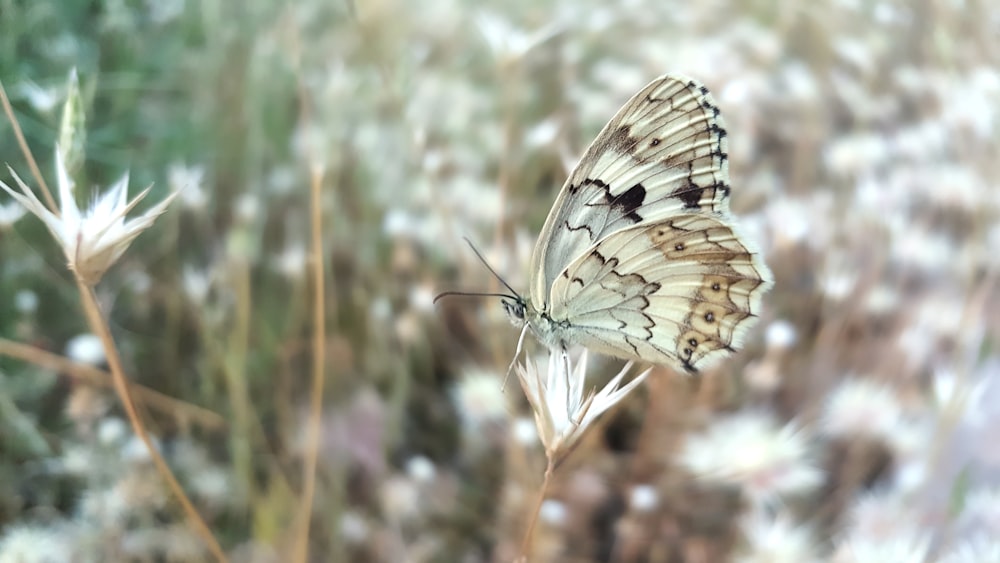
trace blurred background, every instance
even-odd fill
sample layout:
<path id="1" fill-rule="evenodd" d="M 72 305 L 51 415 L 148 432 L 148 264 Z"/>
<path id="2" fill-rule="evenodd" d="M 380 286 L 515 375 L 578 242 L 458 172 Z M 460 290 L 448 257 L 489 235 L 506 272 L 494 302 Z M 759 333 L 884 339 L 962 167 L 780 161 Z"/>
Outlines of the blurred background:
<path id="1" fill-rule="evenodd" d="M 512 561 L 516 555 L 546 467 L 529 408 L 516 382 L 500 388 L 518 338 L 495 299 L 455 298 L 431 303 L 437 291 L 501 289 L 461 240 L 467 236 L 512 286 L 526 292 L 530 249 L 570 165 L 623 102 L 660 73 L 681 72 L 709 86 L 729 127 L 733 214 L 760 246 L 777 280 L 743 352 L 695 380 L 661 368 L 591 430 L 553 476 L 534 535 L 532 561 L 1000 561 L 1000 304 L 997 281 L 1000 246 L 1000 6 L 977 0 L 747 2 L 370 0 L 273 2 L 204 0 L 0 1 L 0 77 L 44 176 L 54 185 L 54 149 L 69 72 L 76 67 L 86 111 L 86 159 L 77 184 L 105 188 L 129 170 L 132 195 L 152 183 L 151 203 L 183 189 L 166 214 L 138 240 L 98 286 L 130 379 L 154 392 L 141 394 L 145 418 L 172 468 L 233 561 L 282 561 L 300 500 L 309 403 L 313 298 L 309 269 L 310 170 L 321 170 L 326 302 L 326 383 L 310 540 L 311 561 Z M 71 276 L 43 224 L 0 192 L 0 561 L 197 561 L 209 559 L 125 420 L 103 367 L 103 353 L 88 329 Z M 0 126 L 1 158 L 34 187 L 7 119 Z M 621 368 L 611 360 L 590 363 L 594 386 Z"/>

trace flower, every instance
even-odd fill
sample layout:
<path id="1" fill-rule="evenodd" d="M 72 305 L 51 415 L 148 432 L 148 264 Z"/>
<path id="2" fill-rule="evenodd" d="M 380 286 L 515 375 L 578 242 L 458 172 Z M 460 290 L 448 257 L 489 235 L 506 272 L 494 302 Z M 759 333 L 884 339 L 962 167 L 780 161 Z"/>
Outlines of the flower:
<path id="1" fill-rule="evenodd" d="M 975 561 L 1000 561 L 1000 542 L 993 536 L 984 534 L 982 535 L 977 535 L 960 543 L 949 551 L 940 559 L 940 563 L 965 563 Z"/>
<path id="2" fill-rule="evenodd" d="M 517 373 L 523 389 L 533 409 L 539 436 L 550 458 L 570 447 L 576 442 L 594 420 L 621 400 L 644 380 L 651 370 L 646 370 L 624 386 L 619 386 L 632 365 L 631 361 L 598 392 L 583 393 L 586 376 L 587 350 L 583 352 L 575 367 L 565 350 L 551 350 L 549 357 L 548 371 L 544 375 L 539 372 L 535 363 L 529 360 L 522 365 L 517 365 Z"/>
<path id="3" fill-rule="evenodd" d="M 838 543 L 830 561 L 834 563 L 866 563 L 876 561 L 910 562 L 917 563 L 926 561 L 930 546 L 929 534 L 924 536 L 906 537 L 876 538 L 861 538 L 851 537 Z"/>
<path id="4" fill-rule="evenodd" d="M 56 168 L 61 209 L 59 215 L 54 214 L 42 203 L 12 169 L 8 168 L 21 189 L 19 193 L 1 181 L 0 186 L 32 213 L 41 219 L 62 247 L 70 268 L 83 283 L 90 286 L 95 285 L 111 265 L 118 260 L 135 238 L 143 231 L 152 225 L 153 221 L 163 212 L 178 192 L 174 192 L 164 200 L 140 216 L 126 221 L 125 216 L 149 193 L 150 187 L 144 190 L 130 202 L 126 200 L 128 179 L 127 173 L 103 195 L 97 198 L 86 212 L 82 212 L 77 206 L 74 194 L 75 182 L 70 178 L 60 150 L 56 149 Z"/>
<path id="5" fill-rule="evenodd" d="M 77 362 L 93 365 L 101 365 L 105 360 L 105 351 L 102 342 L 98 336 L 90 333 L 85 333 L 73 337 L 67 342 L 65 352 L 66 356 Z"/>
<path id="6" fill-rule="evenodd" d="M 904 424 L 903 409 L 894 391 L 886 385 L 862 378 L 848 378 L 841 382 L 831 394 L 824 409 L 820 424 L 823 433 L 831 436 L 852 439 L 860 435 L 882 440 L 892 445 L 898 432 Z"/>
<path id="7" fill-rule="evenodd" d="M 4 230 L 10 227 L 22 217 L 25 213 L 24 207 L 16 203 L 12 203 L 7 205 L 0 205 L 0 231 Z"/>
<path id="8" fill-rule="evenodd" d="M 648 484 L 637 484 L 630 488 L 628 495 L 628 504 L 631 509 L 637 512 L 646 513 L 651 512 L 656 509 L 660 502 L 660 496 L 658 491 L 655 486 Z"/>
<path id="9" fill-rule="evenodd" d="M 835 548 L 831 560 L 840 563 L 876 561 L 924 561 L 930 546 L 928 530 L 920 523 L 927 518 L 921 507 L 905 496 L 892 489 L 866 494 L 854 500 L 854 504 L 845 510 L 843 530 L 834 539 Z"/>
<path id="10" fill-rule="evenodd" d="M 56 525 L 47 527 L 37 526 L 10 526 L 0 538 L 0 563 L 52 563 L 71 560 L 74 551 L 73 540 L 68 525 Z"/>
<path id="11" fill-rule="evenodd" d="M 758 511 L 745 518 L 741 524 L 746 543 L 745 550 L 735 559 L 741 563 L 755 563 L 759 562 L 776 563 L 797 563 L 814 562 L 821 560 L 816 550 L 819 544 L 815 539 L 813 531 L 807 526 L 797 523 L 787 513 L 779 513 L 775 515 L 765 515 Z"/>
<path id="12" fill-rule="evenodd" d="M 792 422 L 780 428 L 768 414 L 750 411 L 728 416 L 715 422 L 702 433 L 688 438 L 679 457 L 681 465 L 693 474 L 707 480 L 741 486 L 755 504 L 767 504 L 777 496 L 806 492 L 813 489 L 823 481 L 823 474 L 808 457 L 809 436 Z"/>
<path id="13" fill-rule="evenodd" d="M 472 368 L 467 371 L 461 381 L 453 387 L 451 395 L 456 409 L 465 431 L 475 436 L 477 440 L 481 438 L 483 428 L 501 424 L 506 421 L 508 410 L 508 403 L 501 390 L 500 378 L 493 372 Z"/>

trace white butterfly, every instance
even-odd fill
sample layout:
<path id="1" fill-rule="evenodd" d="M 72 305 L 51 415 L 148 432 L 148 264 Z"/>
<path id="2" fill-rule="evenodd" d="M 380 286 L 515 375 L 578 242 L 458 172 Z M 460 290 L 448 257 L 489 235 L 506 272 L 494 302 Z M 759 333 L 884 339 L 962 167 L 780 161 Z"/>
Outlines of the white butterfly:
<path id="1" fill-rule="evenodd" d="M 529 330 L 550 349 L 579 345 L 612 356 L 667 365 L 693 373 L 736 351 L 759 314 L 761 297 L 772 285 L 771 274 L 758 252 L 736 230 L 727 204 L 730 193 L 726 131 L 717 106 L 703 85 L 683 76 L 667 75 L 654 80 L 628 101 L 602 130 L 564 184 L 548 216 L 532 254 L 530 296 L 503 299 L 504 310 L 515 324 Z"/>

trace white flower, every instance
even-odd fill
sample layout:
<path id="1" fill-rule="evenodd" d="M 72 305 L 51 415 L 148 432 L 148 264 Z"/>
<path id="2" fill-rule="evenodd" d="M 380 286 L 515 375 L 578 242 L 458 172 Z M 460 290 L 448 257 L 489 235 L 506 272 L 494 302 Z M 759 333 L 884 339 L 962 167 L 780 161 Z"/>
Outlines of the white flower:
<path id="1" fill-rule="evenodd" d="M 57 106 L 62 96 L 58 88 L 51 87 L 45 88 L 30 80 L 25 80 L 14 87 L 14 92 L 20 97 L 26 100 L 29 105 L 37 112 L 43 114 L 48 114 Z"/>
<path id="2" fill-rule="evenodd" d="M 16 222 L 25 214 L 25 210 L 23 206 L 13 202 L 6 205 L 0 205 L 0 230 L 3 230 L 12 226 Z"/>
<path id="3" fill-rule="evenodd" d="M 660 496 L 658 491 L 655 486 L 648 484 L 638 484 L 631 488 L 628 495 L 628 504 L 631 509 L 637 512 L 644 513 L 651 512 L 656 509 L 660 502 Z"/>
<path id="4" fill-rule="evenodd" d="M 572 446 L 594 420 L 617 403 L 644 380 L 651 370 L 646 370 L 621 388 L 621 382 L 632 365 L 631 361 L 595 395 L 593 390 L 585 395 L 584 388 L 586 376 L 587 350 L 584 351 L 576 365 L 572 365 L 568 354 L 564 351 L 550 351 L 548 370 L 544 375 L 539 372 L 535 363 L 529 360 L 517 367 L 519 379 L 534 412 L 539 435 L 549 457 Z"/>
<path id="5" fill-rule="evenodd" d="M 272 260 L 272 267 L 289 281 L 292 282 L 300 281 L 307 272 L 307 268 L 309 257 L 309 252 L 305 245 L 297 242 L 292 242 L 286 246 L 284 250 Z"/>
<path id="6" fill-rule="evenodd" d="M 87 333 L 75 336 L 68 341 L 66 347 L 66 355 L 75 361 L 92 365 L 99 365 L 105 361 L 105 351 L 102 343 L 99 337 L 93 334 Z"/>
<path id="7" fill-rule="evenodd" d="M 0 539 L 0 563 L 53 563 L 72 560 L 74 549 L 73 541 L 68 526 L 60 526 L 56 525 L 47 527 L 22 525 L 9 527 Z"/>
<path id="8" fill-rule="evenodd" d="M 539 513 L 539 517 L 543 522 L 556 527 L 560 527 L 566 524 L 569 516 L 569 512 L 567 506 L 561 501 L 550 499 L 546 499 L 541 505 Z"/>
<path id="9" fill-rule="evenodd" d="M 703 432 L 688 438 L 680 455 L 680 463 L 693 474 L 704 479 L 741 486 L 751 501 L 757 504 L 768 504 L 777 496 L 806 492 L 813 489 L 823 481 L 823 474 L 813 463 L 808 453 L 809 436 L 793 422 L 780 428 L 768 414 L 751 411 L 728 416 L 715 422 Z"/>
<path id="10" fill-rule="evenodd" d="M 191 166 L 181 163 L 175 163 L 170 165 L 167 172 L 168 181 L 171 191 L 181 193 L 180 199 L 182 204 L 189 209 L 203 209 L 207 203 L 208 197 L 204 188 L 204 181 L 205 169 L 200 166 Z"/>
<path id="11" fill-rule="evenodd" d="M 839 563 L 904 562 L 922 563 L 930 546 L 928 531 L 918 523 L 923 517 L 920 507 L 893 491 L 885 491 L 866 495 L 854 500 L 854 505 L 849 507 L 844 516 L 844 532 L 834 540 L 836 545 L 832 560 Z"/>
<path id="12" fill-rule="evenodd" d="M 10 167 L 10 171 L 21 190 L 21 194 L 0 181 L 0 186 L 23 205 L 26 209 L 40 218 L 61 246 L 68 261 L 69 268 L 87 285 L 95 285 L 111 265 L 118 260 L 135 238 L 143 231 L 152 225 L 153 221 L 163 212 L 175 196 L 177 191 L 140 216 L 126 221 L 125 216 L 149 193 L 149 187 L 128 203 L 127 198 L 128 173 L 99 198 L 83 213 L 77 206 L 74 194 L 75 183 L 69 176 L 60 151 L 56 149 L 56 168 L 61 210 L 58 216 L 45 207 Z"/>
<path id="13" fill-rule="evenodd" d="M 821 560 L 817 552 L 818 543 L 809 527 L 796 523 L 788 514 L 780 513 L 771 517 L 756 510 L 752 515 L 745 518 L 741 525 L 746 541 L 746 546 L 743 553 L 735 559 L 741 563 L 800 563 L 817 562 Z"/>
<path id="14" fill-rule="evenodd" d="M 929 551 L 929 535 L 922 537 L 864 538 L 850 538 L 839 543 L 830 561 L 834 563 L 878 563 L 887 562 L 910 563 L 922 563 L 927 560 L 927 555 Z"/>
<path id="15" fill-rule="evenodd" d="M 773 322 L 767 327 L 766 334 L 766 341 L 769 348 L 782 349 L 787 349 L 791 347 L 796 343 L 797 337 L 797 332 L 795 326 L 790 322 L 784 319 L 780 319 Z"/>
<path id="16" fill-rule="evenodd" d="M 504 61 L 515 60 L 523 56 L 534 48 L 558 34 L 561 28 L 557 23 L 552 23 L 532 32 L 528 32 L 513 25 L 500 16 L 487 12 L 480 12 L 475 19 L 478 28 L 487 43 L 499 60 Z"/>
<path id="17" fill-rule="evenodd" d="M 984 534 L 974 536 L 970 539 L 960 543 L 955 547 L 947 552 L 940 560 L 940 563 L 959 563 L 982 562 L 991 562 L 1000 561 L 1000 541 L 996 537 Z"/>
<path id="18" fill-rule="evenodd" d="M 898 432 L 904 424 L 902 408 L 894 391 L 886 385 L 863 379 L 852 378 L 842 381 L 829 397 L 821 419 L 820 426 L 826 435 L 851 439 L 859 435 L 880 439 L 892 444 Z"/>
<path id="19" fill-rule="evenodd" d="M 506 420 L 508 412 L 508 403 L 501 389 L 500 377 L 495 373 L 472 368 L 468 370 L 460 382 L 453 388 L 451 393 L 453 401 L 465 431 L 479 438 L 484 427 L 494 424 L 500 424 Z"/>

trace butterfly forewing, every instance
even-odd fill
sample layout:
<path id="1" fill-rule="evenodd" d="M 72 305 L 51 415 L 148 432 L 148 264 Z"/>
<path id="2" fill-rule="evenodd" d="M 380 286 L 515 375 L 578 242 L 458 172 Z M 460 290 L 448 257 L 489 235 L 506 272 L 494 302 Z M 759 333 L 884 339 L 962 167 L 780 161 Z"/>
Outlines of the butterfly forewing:
<path id="1" fill-rule="evenodd" d="M 549 345 L 577 344 L 614 356 L 670 365 L 694 372 L 733 352 L 757 317 L 762 296 L 771 285 L 770 273 L 757 252 L 735 231 L 728 207 L 729 188 L 727 135 L 716 104 L 703 86 L 685 77 L 665 76 L 654 81 L 633 97 L 607 124 L 566 181 L 546 221 L 532 257 L 531 305 L 537 314 L 533 331 Z"/>
<path id="2" fill-rule="evenodd" d="M 644 222 L 655 222 L 676 214 L 698 210 L 726 212 L 729 189 L 726 132 L 717 107 L 704 87 L 689 78 L 668 75 L 653 81 L 633 97 L 602 130 L 565 183 L 546 221 L 532 258 L 531 298 L 540 307 L 549 299 L 548 291 L 555 279 L 570 262 L 608 234 Z"/>

